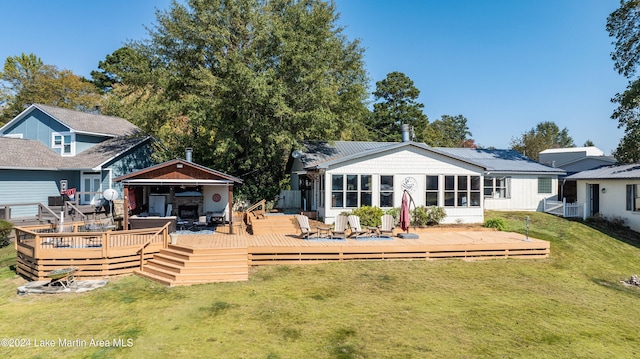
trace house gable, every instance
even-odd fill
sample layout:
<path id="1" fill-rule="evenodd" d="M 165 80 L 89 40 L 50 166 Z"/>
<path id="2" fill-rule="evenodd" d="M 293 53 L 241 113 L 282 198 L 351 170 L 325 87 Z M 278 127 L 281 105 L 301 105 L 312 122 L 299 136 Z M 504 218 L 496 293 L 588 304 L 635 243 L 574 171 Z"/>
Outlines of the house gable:
<path id="1" fill-rule="evenodd" d="M 202 180 L 219 181 L 233 183 L 242 183 L 241 179 L 213 170 L 209 168 L 179 159 L 175 159 L 125 175 L 116 178 L 114 181 L 134 182 L 150 180 L 159 181 L 167 180 L 168 181 L 197 181 Z"/>
<path id="2" fill-rule="evenodd" d="M 37 140 L 62 157 L 71 157 L 91 148 L 97 144 L 112 138 L 134 135 L 138 134 L 139 130 L 136 126 L 121 118 L 87 113 L 38 104 L 33 104 L 11 121 L 0 128 L 0 136 L 15 137 L 26 139 Z"/>

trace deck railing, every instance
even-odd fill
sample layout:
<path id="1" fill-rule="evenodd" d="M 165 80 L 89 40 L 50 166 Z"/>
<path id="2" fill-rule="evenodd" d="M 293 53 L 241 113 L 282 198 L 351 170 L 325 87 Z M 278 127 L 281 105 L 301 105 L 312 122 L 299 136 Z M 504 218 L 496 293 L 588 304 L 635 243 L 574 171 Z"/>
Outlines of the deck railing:
<path id="1" fill-rule="evenodd" d="M 140 262 L 162 248 L 167 248 L 169 241 L 168 231 L 169 223 L 160 228 L 156 228 L 120 231 L 83 232 L 84 224 L 80 223 L 71 223 L 68 228 L 69 232 L 60 232 L 53 226 L 15 227 L 15 248 L 20 259 L 18 263 L 18 272 L 36 279 L 44 277 L 49 270 L 56 269 L 61 265 L 67 265 L 84 266 L 90 275 L 110 275 L 114 269 L 113 274 L 122 274 L 140 266 Z M 144 244 L 145 248 L 141 254 L 140 249 Z"/>
<path id="2" fill-rule="evenodd" d="M 553 214 L 567 218 L 581 218 L 586 219 L 586 204 L 582 204 L 577 202 L 567 203 L 565 198 L 561 201 L 546 199 L 544 201 L 544 212 Z"/>
<path id="3" fill-rule="evenodd" d="M 264 199 L 260 201 L 247 208 L 244 213 L 251 213 L 257 218 L 262 217 L 264 218 L 266 210 L 266 200 Z"/>

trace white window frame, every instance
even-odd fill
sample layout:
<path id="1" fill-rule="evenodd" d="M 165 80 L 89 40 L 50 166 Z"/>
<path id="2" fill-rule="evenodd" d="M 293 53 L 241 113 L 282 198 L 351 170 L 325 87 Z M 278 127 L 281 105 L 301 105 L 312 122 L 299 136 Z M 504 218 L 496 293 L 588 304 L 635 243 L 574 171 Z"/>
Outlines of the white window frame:
<path id="1" fill-rule="evenodd" d="M 332 199 L 331 208 L 358 208 L 362 206 L 362 194 L 366 193 L 372 196 L 372 189 L 364 190 L 362 188 L 362 180 L 363 176 L 369 176 L 371 179 L 371 186 L 373 182 L 372 175 L 368 174 L 331 174 L 331 185 Z M 342 176 L 342 189 L 333 190 L 333 176 Z M 348 194 L 357 196 L 356 202 L 357 200 L 356 206 L 348 206 Z M 339 194 L 342 198 L 342 206 L 335 206 L 334 203 L 335 202 L 333 198 L 334 194 Z M 349 187 L 349 182 L 347 178 L 355 176 L 355 187 Z"/>
<path id="2" fill-rule="evenodd" d="M 538 194 L 552 194 L 553 192 L 553 178 L 551 177 L 538 177 Z M 545 185 L 546 187 L 546 183 L 542 183 L 542 180 L 548 180 L 549 184 L 549 188 L 548 192 L 544 191 L 541 191 L 541 189 L 543 190 L 546 188 L 541 188 L 542 185 Z"/>
<path id="3" fill-rule="evenodd" d="M 17 133 L 15 134 L 3 134 L 2 137 L 12 138 L 23 139 L 23 134 L 21 133 Z"/>
<path id="4" fill-rule="evenodd" d="M 626 184 L 626 210 L 634 212 L 640 212 L 640 194 L 638 188 L 638 184 Z"/>
<path id="5" fill-rule="evenodd" d="M 443 207 L 448 208 L 476 208 L 482 206 L 482 178 L 478 175 L 445 175 L 444 178 L 445 182 L 443 186 L 444 199 L 443 203 Z M 446 203 L 446 194 L 453 194 L 453 205 L 447 205 Z M 447 177 L 453 177 L 453 188 L 446 188 L 446 181 Z M 472 178 L 477 178 L 479 187 L 478 189 L 472 189 Z M 460 188 L 460 178 L 466 178 L 466 188 L 462 189 Z M 473 194 L 477 197 L 477 203 L 472 200 Z"/>
<path id="6" fill-rule="evenodd" d="M 511 198 L 511 176 L 484 176 L 485 183 L 484 190 L 491 189 L 491 195 L 484 194 L 484 198 L 503 199 L 507 199 Z M 504 180 L 504 187 L 499 185 L 500 180 Z M 487 180 L 491 180 L 491 186 L 487 186 Z M 502 194 L 502 190 L 504 190 L 504 197 Z"/>
<path id="7" fill-rule="evenodd" d="M 51 147 L 53 149 L 60 149 L 61 156 L 75 156 L 76 148 L 75 137 L 75 133 L 71 132 L 52 132 Z M 66 136 L 69 136 L 70 140 L 69 147 L 70 145 L 70 150 L 67 154 L 64 149 L 65 147 L 65 140 L 64 142 Z M 60 139 L 60 143 L 56 144 L 57 137 L 61 138 Z"/>

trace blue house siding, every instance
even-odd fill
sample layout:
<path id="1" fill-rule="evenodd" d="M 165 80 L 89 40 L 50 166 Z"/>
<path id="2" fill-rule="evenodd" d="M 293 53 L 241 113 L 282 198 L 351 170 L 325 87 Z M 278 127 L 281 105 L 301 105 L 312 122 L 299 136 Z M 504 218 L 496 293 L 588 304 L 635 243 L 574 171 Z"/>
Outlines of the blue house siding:
<path id="1" fill-rule="evenodd" d="M 152 157 L 153 151 L 151 143 L 148 141 L 129 151 L 124 155 L 112 162 L 106 164 L 102 167 L 111 169 L 111 179 L 126 174 L 158 164 Z M 121 183 L 114 183 L 112 188 L 118 191 L 121 199 L 123 197 L 123 187 Z M 103 178 L 103 188 L 108 188 L 110 179 L 107 171 L 103 171 L 107 174 L 107 176 Z"/>
<path id="2" fill-rule="evenodd" d="M 80 134 L 76 134 L 76 155 L 108 139 L 110 137 L 103 137 L 95 136 Z"/>
<path id="3" fill-rule="evenodd" d="M 52 134 L 54 132 L 67 132 L 71 130 L 59 122 L 53 119 L 40 110 L 36 108 L 26 117 L 4 130 L 4 134 L 22 134 L 23 138 L 28 139 L 36 139 L 51 148 Z"/>
<path id="4" fill-rule="evenodd" d="M 70 188 L 79 187 L 79 174 L 74 171 L 40 171 L 18 170 L 0 170 L 0 204 L 31 203 L 38 203 L 48 204 L 48 196 L 53 196 L 60 195 L 59 184 L 61 179 L 67 179 Z M 12 208 L 12 217 L 18 217 L 33 216 L 37 214 L 37 206 L 21 206 Z"/>

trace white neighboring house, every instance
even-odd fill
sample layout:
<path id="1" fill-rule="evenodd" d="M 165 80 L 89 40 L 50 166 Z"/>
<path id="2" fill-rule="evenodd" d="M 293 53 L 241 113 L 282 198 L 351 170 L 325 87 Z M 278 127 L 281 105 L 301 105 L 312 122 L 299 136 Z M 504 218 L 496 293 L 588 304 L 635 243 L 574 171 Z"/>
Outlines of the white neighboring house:
<path id="1" fill-rule="evenodd" d="M 594 146 L 587 147 L 559 148 L 547 149 L 539 153 L 539 162 L 548 166 L 560 168 L 566 171 L 568 176 L 583 171 L 616 164 L 617 162 L 613 156 L 606 156 L 602 150 Z M 567 202 L 577 202 L 576 181 L 567 179 L 565 176 L 559 176 L 560 185 L 558 190 L 559 198 L 566 198 Z"/>
<path id="2" fill-rule="evenodd" d="M 557 197 L 557 178 L 565 171 L 540 164 L 512 150 L 493 150 L 458 148 L 435 148 L 417 142 L 357 142 L 337 141 L 331 144 L 326 142 L 305 143 L 302 150 L 294 151 L 288 165 L 291 177 L 292 192 L 299 191 L 301 199 L 297 207 L 318 212 L 319 217 L 326 223 L 333 223 L 338 214 L 365 205 L 384 208 L 400 207 L 404 189 L 410 193 L 416 206 L 435 205 L 445 208 L 447 216 L 442 223 L 483 223 L 485 209 L 539 211 L 543 209 L 543 199 Z"/>
<path id="3" fill-rule="evenodd" d="M 578 201 L 587 203 L 587 215 L 592 216 L 599 215 L 608 219 L 619 218 L 625 219 L 625 225 L 629 226 L 632 230 L 640 232 L 640 164 L 631 164 L 603 167 L 596 169 L 583 171 L 566 178 L 570 180 L 575 180 L 577 184 L 577 191 Z"/>

